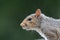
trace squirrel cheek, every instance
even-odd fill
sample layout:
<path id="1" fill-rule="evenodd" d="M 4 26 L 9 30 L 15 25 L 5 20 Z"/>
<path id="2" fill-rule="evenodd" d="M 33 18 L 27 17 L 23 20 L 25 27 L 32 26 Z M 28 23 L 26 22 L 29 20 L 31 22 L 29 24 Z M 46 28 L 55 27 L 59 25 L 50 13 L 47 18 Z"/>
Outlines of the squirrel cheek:
<path id="1" fill-rule="evenodd" d="M 35 25 L 35 23 L 34 22 L 30 22 L 30 26 L 32 29 Z"/>

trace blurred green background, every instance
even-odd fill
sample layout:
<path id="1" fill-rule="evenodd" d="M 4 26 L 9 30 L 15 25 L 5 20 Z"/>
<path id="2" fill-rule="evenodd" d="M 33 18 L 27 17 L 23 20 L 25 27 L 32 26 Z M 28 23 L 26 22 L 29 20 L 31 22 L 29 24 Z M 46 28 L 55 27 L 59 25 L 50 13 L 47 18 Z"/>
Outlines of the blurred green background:
<path id="1" fill-rule="evenodd" d="M 32 40 L 41 38 L 39 34 L 34 31 L 27 31 L 22 29 L 20 25 L 20 24 L 25 17 L 30 14 L 34 13 L 36 9 L 40 8 L 42 10 L 42 14 L 43 13 L 48 16 L 56 18 L 60 18 L 60 0 L 0 0 L 0 40 Z"/>

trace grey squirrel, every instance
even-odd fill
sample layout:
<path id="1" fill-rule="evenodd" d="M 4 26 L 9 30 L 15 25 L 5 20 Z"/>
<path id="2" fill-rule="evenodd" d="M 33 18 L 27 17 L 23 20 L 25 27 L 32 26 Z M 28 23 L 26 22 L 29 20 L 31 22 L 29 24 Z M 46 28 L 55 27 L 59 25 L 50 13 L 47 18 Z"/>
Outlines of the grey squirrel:
<path id="1" fill-rule="evenodd" d="M 21 25 L 23 29 L 29 30 L 33 30 L 37 32 L 46 40 L 60 40 L 60 19 L 55 19 L 47 16 L 42 13 L 40 9 L 37 9 L 36 12 L 28 16 L 24 19 L 20 25 Z"/>

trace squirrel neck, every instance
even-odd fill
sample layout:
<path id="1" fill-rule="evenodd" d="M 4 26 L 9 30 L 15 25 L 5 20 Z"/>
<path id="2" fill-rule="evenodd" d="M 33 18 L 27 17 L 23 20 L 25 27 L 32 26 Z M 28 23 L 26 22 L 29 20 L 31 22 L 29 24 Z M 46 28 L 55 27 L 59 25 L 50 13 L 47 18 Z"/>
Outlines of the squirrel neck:
<path id="1" fill-rule="evenodd" d="M 39 25 L 35 28 L 33 29 L 36 30 L 41 30 L 43 32 L 42 30 L 47 31 L 47 30 L 51 30 L 56 28 L 60 28 L 60 19 L 55 19 L 51 17 L 49 17 L 41 13 L 42 14 L 38 17 L 37 21 L 38 20 L 37 24 Z"/>
<path id="2" fill-rule="evenodd" d="M 33 29 L 40 34 L 44 39 L 45 37 L 45 40 L 48 40 L 47 35 L 46 37 L 47 33 L 51 32 L 55 31 L 55 28 L 59 28 L 60 26 L 60 19 L 56 19 L 49 17 L 48 17 L 43 14 L 40 14 L 42 15 L 38 18 L 39 20 L 38 19 L 39 23 L 37 23 L 41 25 L 37 25 L 40 27 Z M 53 30 L 54 31 L 52 31 L 52 30 Z M 46 33 L 46 34 L 45 35 L 45 33 Z"/>
<path id="3" fill-rule="evenodd" d="M 41 14 L 40 19 L 37 21 L 39 21 L 38 25 L 39 27 L 35 29 L 37 30 L 41 30 L 43 32 L 44 31 L 51 30 L 56 28 L 60 28 L 60 19 L 56 19 L 49 17 L 48 17 L 43 14 Z"/>
<path id="4" fill-rule="evenodd" d="M 48 28 L 53 27 L 58 27 L 58 24 L 60 28 L 60 19 L 55 19 L 51 17 L 48 17 L 43 14 L 41 14 L 41 27 L 45 28 L 46 27 L 50 27 Z"/>

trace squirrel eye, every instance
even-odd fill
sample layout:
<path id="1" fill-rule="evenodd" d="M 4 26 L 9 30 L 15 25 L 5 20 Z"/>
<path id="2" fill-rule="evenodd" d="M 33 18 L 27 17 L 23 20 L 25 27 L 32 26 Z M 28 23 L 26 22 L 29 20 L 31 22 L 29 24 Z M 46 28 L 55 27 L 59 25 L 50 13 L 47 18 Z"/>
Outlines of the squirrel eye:
<path id="1" fill-rule="evenodd" d="M 28 18 L 28 21 L 31 21 L 32 19 L 33 18 Z"/>

